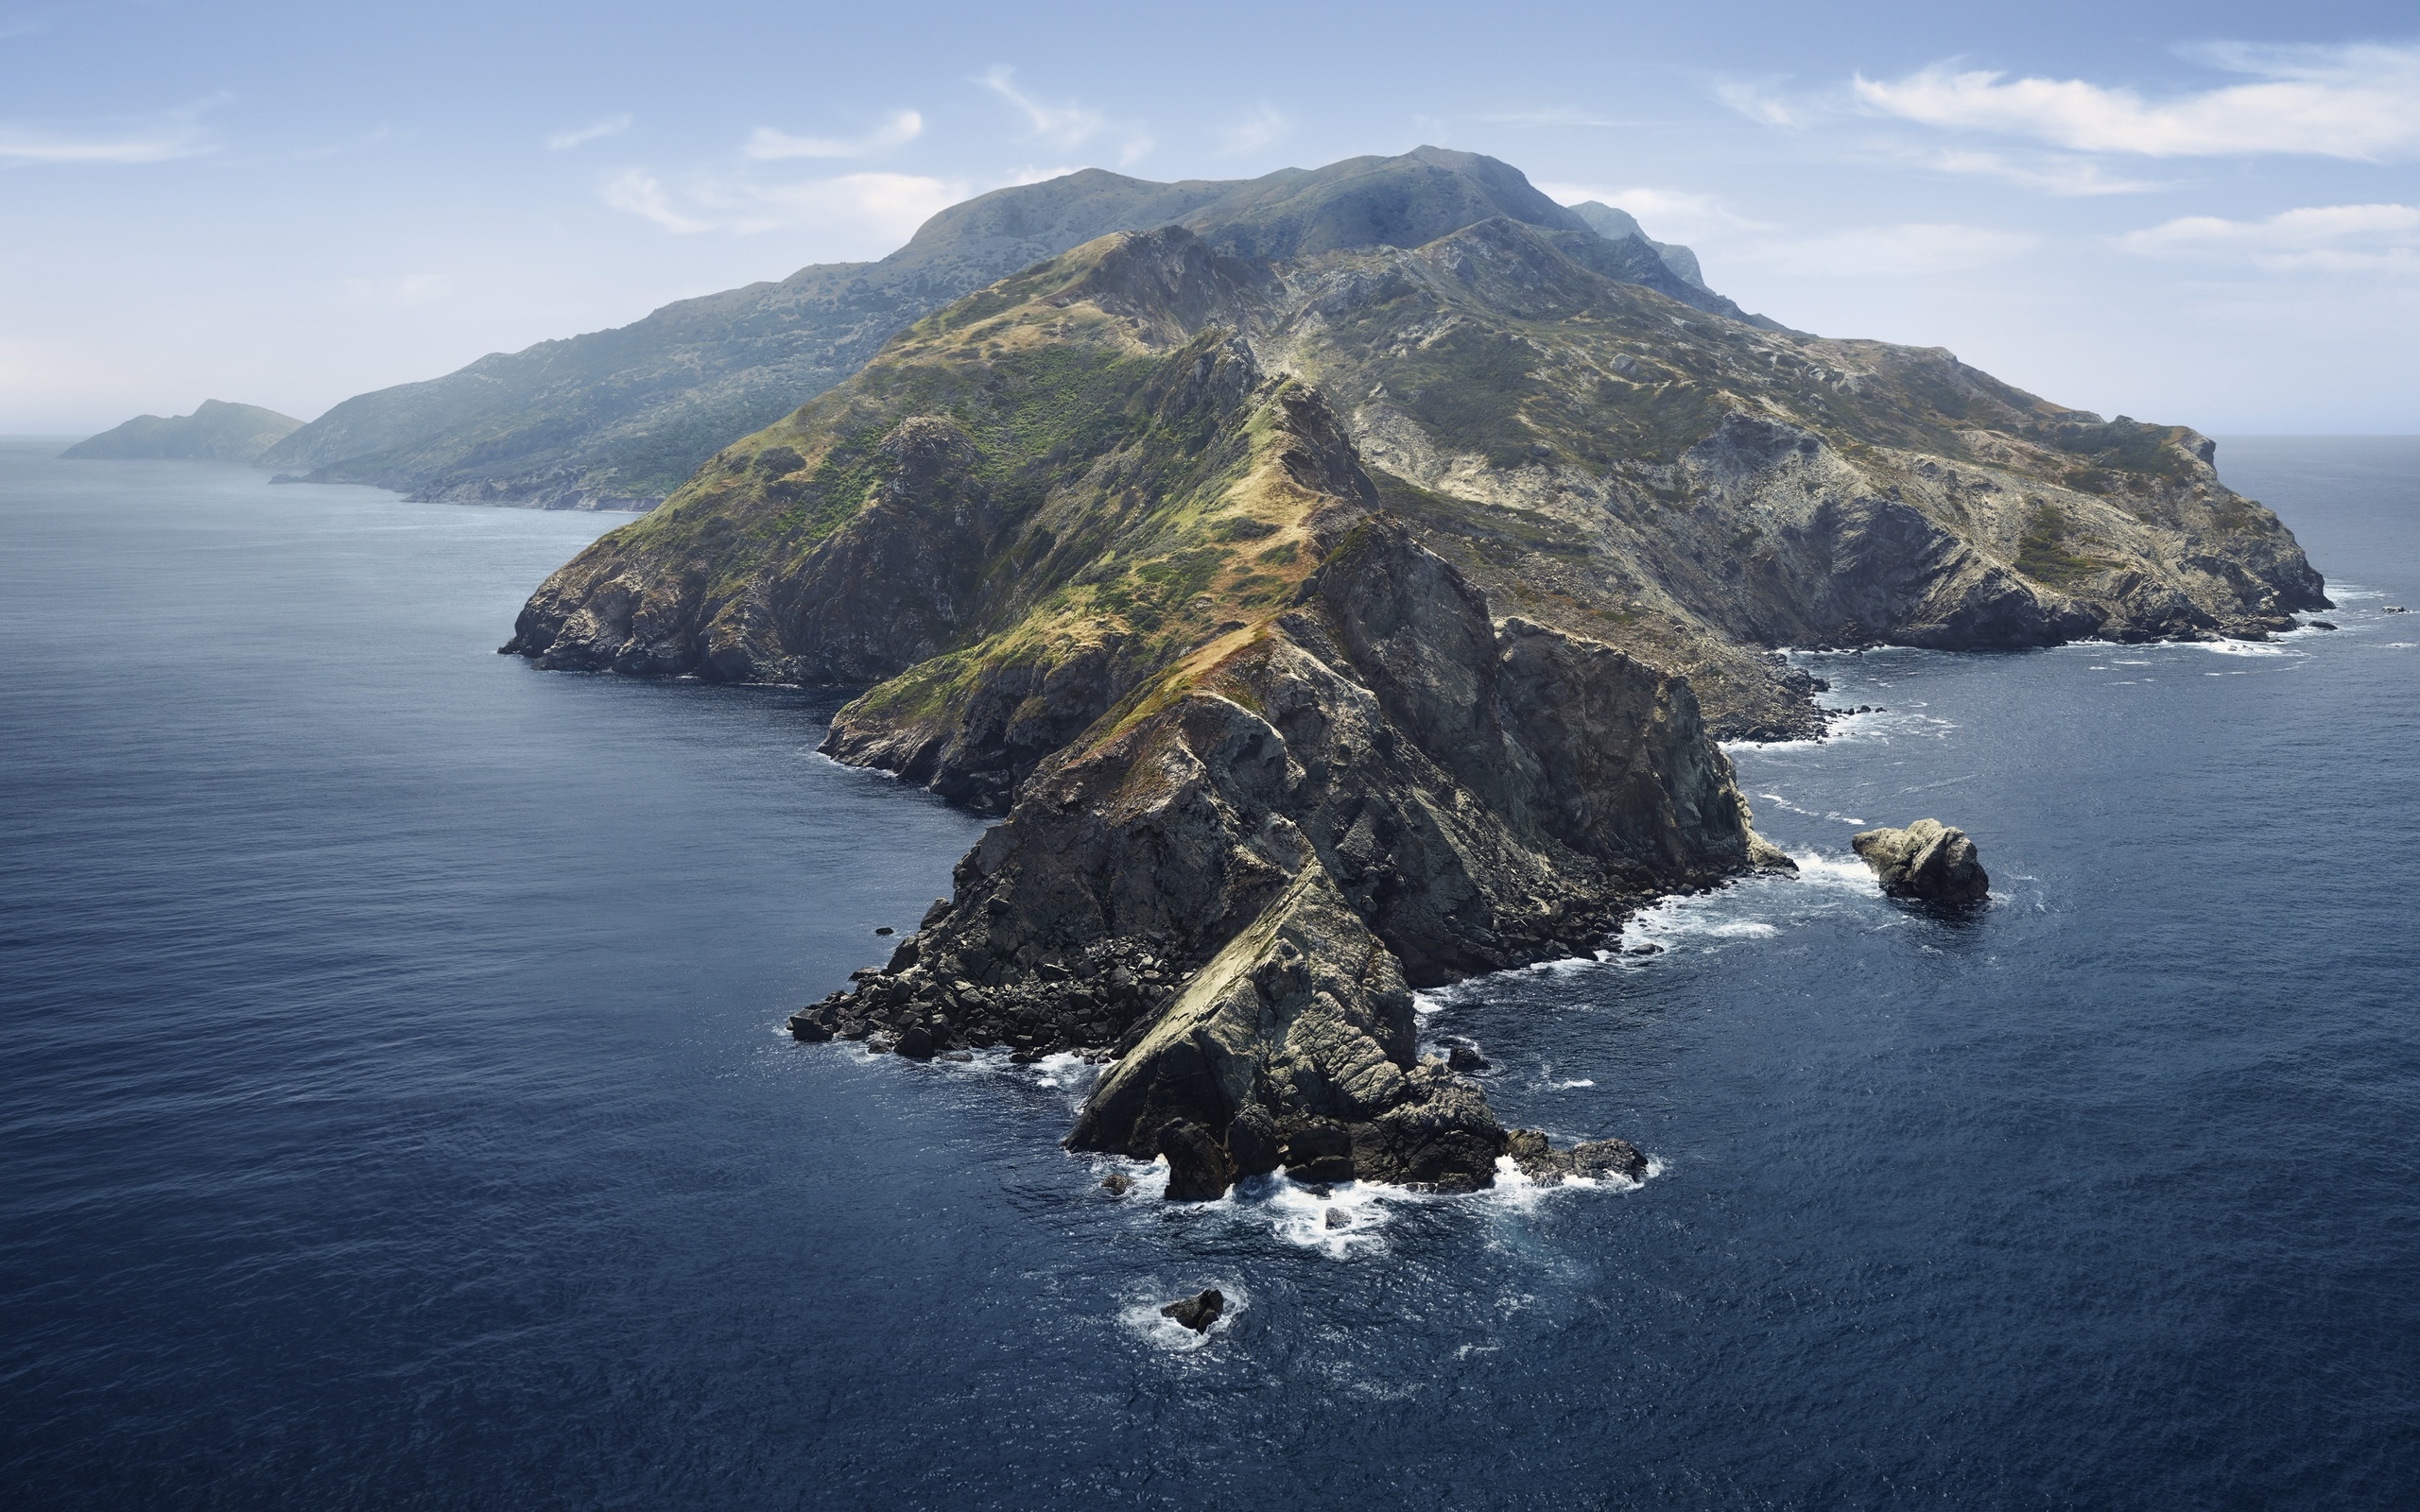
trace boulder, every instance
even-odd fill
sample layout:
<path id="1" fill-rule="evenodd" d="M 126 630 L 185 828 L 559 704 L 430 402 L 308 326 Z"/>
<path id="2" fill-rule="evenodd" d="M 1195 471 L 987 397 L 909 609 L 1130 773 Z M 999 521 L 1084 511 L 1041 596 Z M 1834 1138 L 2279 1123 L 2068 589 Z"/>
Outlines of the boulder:
<path id="1" fill-rule="evenodd" d="M 1113 1172 L 1102 1179 L 1101 1186 L 1113 1194 L 1122 1196 L 1132 1188 L 1132 1182 L 1131 1177 L 1122 1173 Z"/>
<path id="2" fill-rule="evenodd" d="M 1158 1132 L 1158 1154 L 1167 1159 L 1170 1173 L 1164 1195 L 1170 1201 L 1210 1201 L 1221 1197 L 1235 1179 L 1235 1168 L 1224 1148 L 1198 1125 L 1184 1119 L 1166 1124 Z"/>
<path id="3" fill-rule="evenodd" d="M 1886 894 L 1939 903 L 1968 904 L 1985 898 L 1990 881 L 1979 859 L 1979 851 L 1962 830 L 1945 826 L 1931 818 L 1919 818 L 1904 829 L 1884 828 L 1859 833 L 1852 838 L 1853 849 L 1875 871 Z"/>
<path id="4" fill-rule="evenodd" d="M 1224 1314 L 1225 1300 L 1219 1290 L 1209 1288 L 1193 1297 L 1183 1298 L 1165 1305 L 1160 1310 L 1161 1314 L 1174 1320 L 1184 1327 L 1197 1332 L 1203 1332 Z"/>

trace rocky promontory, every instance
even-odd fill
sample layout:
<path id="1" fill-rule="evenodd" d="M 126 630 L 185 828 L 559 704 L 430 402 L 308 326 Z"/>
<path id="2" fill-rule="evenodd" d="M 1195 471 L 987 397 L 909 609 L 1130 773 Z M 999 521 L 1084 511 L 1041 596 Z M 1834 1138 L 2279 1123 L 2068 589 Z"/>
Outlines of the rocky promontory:
<path id="1" fill-rule="evenodd" d="M 2321 602 L 2318 578 L 2275 517 L 2221 487 L 2193 432 L 2074 412 L 1997 383 L 1943 352 L 1818 339 L 1737 312 L 1632 236 L 1616 243 L 1529 203 L 1512 169 L 1458 154 L 1418 154 L 1270 187 L 1233 219 L 1107 236 L 1029 267 L 905 328 L 855 377 L 715 455 L 654 515 L 604 536 L 531 595 L 507 648 L 544 667 L 859 688 L 822 747 L 1000 816 L 890 962 L 793 1016 L 793 1033 L 923 1057 L 1002 1045 L 1021 1058 L 1073 1052 L 1104 1066 L 1068 1143 L 1169 1162 L 1171 1194 L 1205 1196 L 1255 1171 L 1477 1188 L 1509 1162 L 1540 1180 L 1641 1174 L 1645 1158 L 1616 1139 L 1562 1148 L 1498 1122 L 1476 1081 L 1416 1048 L 1412 990 L 1593 947 L 1642 902 L 1785 861 L 1757 839 L 1717 739 L 1820 732 L 1811 679 L 1773 654 L 1790 645 L 2015 646 L 2078 636 L 2263 635 Z M 1954 846 L 1910 861 L 1920 885 L 1966 886 Z"/>

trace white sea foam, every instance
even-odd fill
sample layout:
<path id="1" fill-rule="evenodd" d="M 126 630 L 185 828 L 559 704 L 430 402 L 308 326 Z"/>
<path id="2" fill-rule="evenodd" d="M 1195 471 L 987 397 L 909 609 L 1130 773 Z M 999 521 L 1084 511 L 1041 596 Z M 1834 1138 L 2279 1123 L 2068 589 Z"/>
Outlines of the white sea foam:
<path id="1" fill-rule="evenodd" d="M 1202 1284 L 1184 1283 L 1167 1288 L 1153 1284 L 1147 1297 L 1139 1292 L 1130 1293 L 1130 1302 L 1117 1314 L 1119 1324 L 1150 1347 L 1166 1352 L 1184 1353 L 1203 1348 L 1230 1328 L 1234 1319 L 1252 1305 L 1249 1294 L 1241 1284 L 1230 1279 L 1213 1279 Z M 1170 1300 L 1198 1294 L 1205 1284 L 1221 1292 L 1225 1304 L 1220 1317 L 1200 1333 L 1163 1314 L 1159 1309 Z"/>

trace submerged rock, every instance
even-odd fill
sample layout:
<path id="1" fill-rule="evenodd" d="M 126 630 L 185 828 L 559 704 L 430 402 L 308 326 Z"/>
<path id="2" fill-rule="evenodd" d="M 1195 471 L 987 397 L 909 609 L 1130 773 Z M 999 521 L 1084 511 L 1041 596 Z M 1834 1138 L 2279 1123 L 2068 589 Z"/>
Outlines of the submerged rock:
<path id="1" fill-rule="evenodd" d="M 1961 904 L 1978 902 L 1986 896 L 1990 879 L 1979 862 L 1979 851 L 1962 831 L 1922 817 L 1903 829 L 1880 828 L 1853 835 L 1852 847 L 1876 873 L 1886 894 L 1934 902 Z"/>
<path id="2" fill-rule="evenodd" d="M 1225 1302 L 1222 1293 L 1211 1287 L 1191 1297 L 1183 1298 L 1165 1305 L 1159 1310 L 1162 1315 L 1172 1319 L 1184 1327 L 1197 1332 L 1203 1332 L 1224 1314 Z"/>

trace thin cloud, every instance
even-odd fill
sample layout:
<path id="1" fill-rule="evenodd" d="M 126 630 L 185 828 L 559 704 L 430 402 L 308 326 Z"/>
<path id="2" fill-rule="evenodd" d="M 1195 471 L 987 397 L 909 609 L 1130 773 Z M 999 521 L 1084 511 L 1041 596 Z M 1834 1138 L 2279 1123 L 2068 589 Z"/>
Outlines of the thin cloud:
<path id="1" fill-rule="evenodd" d="M 2238 45 L 2203 51 L 2260 81 L 2152 100 L 2133 90 L 2042 77 L 2007 78 L 2002 73 L 1936 64 L 1896 80 L 1853 79 L 1852 91 L 1868 112 L 1945 129 L 2030 137 L 2074 151 L 2121 153 L 2159 158 L 2276 153 L 2374 161 L 2420 149 L 2420 44 L 2265 48 Z"/>
<path id="2" fill-rule="evenodd" d="M 2391 203 L 2296 208 L 2259 220 L 2238 221 L 2211 216 L 2186 216 L 2119 237 L 2117 245 L 2129 252 L 2164 259 L 2241 264 L 2276 273 L 2420 273 L 2420 207 Z"/>
<path id="3" fill-rule="evenodd" d="M 2092 197 L 2149 192 L 2164 187 L 2156 182 L 2113 176 L 2093 159 L 2068 156 L 2048 156 L 2020 161 L 1994 153 L 1975 151 L 1943 151 L 1927 160 L 1928 165 L 1945 172 L 1991 178 L 2061 197 Z"/>
<path id="4" fill-rule="evenodd" d="M 1263 102 L 1243 119 L 1226 129 L 1221 138 L 1221 151 L 1228 155 L 1244 155 L 1264 149 L 1283 139 L 1292 130 L 1293 124 L 1289 117 L 1271 105 Z"/>
<path id="5" fill-rule="evenodd" d="M 796 137 L 771 128 L 758 127 L 742 150 L 748 158 L 760 161 L 848 158 L 865 156 L 903 145 L 920 136 L 925 124 L 919 111 L 904 110 L 890 113 L 878 128 L 857 138 Z"/>
<path id="6" fill-rule="evenodd" d="M 1571 205 L 1594 200 L 1624 210 L 1637 219 L 1650 235 L 1661 240 L 1681 241 L 1730 232 L 1766 230 L 1770 227 L 1731 211 L 1717 197 L 1703 193 L 1639 186 L 1611 188 L 1573 182 L 1539 182 L 1534 186 L 1560 204 Z"/>
<path id="7" fill-rule="evenodd" d="M 221 95 L 145 120 L 77 129 L 0 122 L 0 165 L 142 164 L 199 156 L 219 150 L 201 130 L 200 115 L 230 97 Z"/>
<path id="8" fill-rule="evenodd" d="M 1100 113 L 1072 101 L 1062 104 L 1046 103 L 1014 86 L 1012 67 L 997 64 L 977 80 L 1024 114 L 1029 126 L 1028 137 L 1063 146 L 1078 146 L 1102 131 L 1106 124 Z"/>
<path id="9" fill-rule="evenodd" d="M 1115 126 L 1100 112 L 1075 101 L 1054 102 L 1043 100 L 1015 86 L 1012 67 L 997 64 L 974 81 L 998 95 L 1025 116 L 1028 129 L 1024 139 L 1062 150 L 1075 147 L 1106 133 L 1123 133 L 1116 160 L 1121 166 L 1131 164 L 1151 152 L 1156 145 L 1152 138 L 1135 127 Z"/>
<path id="10" fill-rule="evenodd" d="M 661 181 L 642 169 L 629 169 L 606 181 L 599 192 L 607 206 L 652 222 L 667 232 L 682 234 L 693 234 L 714 229 L 713 223 L 679 214 L 672 207 L 669 195 Z"/>
<path id="11" fill-rule="evenodd" d="M 2031 249 L 2039 241 L 2032 235 L 1957 224 L 1906 223 L 1843 230 L 1821 235 L 1771 242 L 1732 252 L 1732 257 L 1794 273 L 1821 277 L 1900 277 L 1968 270 L 2011 259 Z"/>
<path id="12" fill-rule="evenodd" d="M 633 116 L 625 113 L 596 121 L 583 128 L 558 131 L 548 136 L 545 143 L 548 150 L 560 152 L 572 150 L 588 143 L 623 134 L 632 128 Z"/>
<path id="13" fill-rule="evenodd" d="M 966 185 L 922 176 L 872 172 L 811 180 L 766 181 L 745 177 L 708 177 L 673 185 L 642 169 L 629 169 L 606 180 L 599 193 L 608 207 L 637 216 L 679 235 L 716 232 L 743 235 L 803 227 L 902 242 L 934 214 L 965 197 Z"/>

